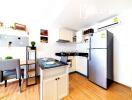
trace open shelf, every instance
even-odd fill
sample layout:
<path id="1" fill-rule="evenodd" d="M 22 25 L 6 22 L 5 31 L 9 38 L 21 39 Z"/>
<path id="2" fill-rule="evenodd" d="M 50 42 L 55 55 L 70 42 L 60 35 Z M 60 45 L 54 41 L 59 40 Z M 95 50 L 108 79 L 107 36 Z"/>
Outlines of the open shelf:
<path id="1" fill-rule="evenodd" d="M 27 46 L 26 49 L 26 67 L 27 65 L 26 69 L 27 67 L 26 71 L 27 75 L 26 82 L 27 86 L 29 86 L 37 84 L 37 75 L 36 62 L 36 46 L 33 50 L 31 46 Z M 32 83 L 31 81 L 32 78 Z"/>

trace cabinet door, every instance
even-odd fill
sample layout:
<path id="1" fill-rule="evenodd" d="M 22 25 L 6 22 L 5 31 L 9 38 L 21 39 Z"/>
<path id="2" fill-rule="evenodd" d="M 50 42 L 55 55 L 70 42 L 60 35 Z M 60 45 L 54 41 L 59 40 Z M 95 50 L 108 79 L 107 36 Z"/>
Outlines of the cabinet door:
<path id="1" fill-rule="evenodd" d="M 65 29 L 60 29 L 59 35 L 59 39 L 66 40 L 67 40 L 71 42 L 74 41 L 72 39 L 73 35 L 73 31 L 72 31 Z"/>
<path id="2" fill-rule="evenodd" d="M 60 77 L 59 77 L 57 85 L 58 87 L 58 100 L 59 100 L 68 95 L 69 91 L 69 79 L 68 75 L 64 75 Z"/>
<path id="3" fill-rule="evenodd" d="M 54 78 L 50 79 L 44 80 L 43 89 L 44 90 L 43 93 L 43 100 L 57 100 L 57 80 Z"/>
<path id="4" fill-rule="evenodd" d="M 80 71 L 81 63 L 81 61 L 79 60 L 81 60 L 79 56 L 76 56 L 76 71 Z"/>
<path id="5" fill-rule="evenodd" d="M 87 76 L 87 66 L 88 68 L 87 63 L 87 58 L 85 57 L 80 57 L 81 61 L 81 66 L 82 68 L 81 73 Z"/>
<path id="6" fill-rule="evenodd" d="M 59 38 L 60 39 L 65 40 L 69 40 L 69 34 L 67 30 L 65 29 L 60 29 Z"/>
<path id="7" fill-rule="evenodd" d="M 85 57 L 76 57 L 76 70 L 84 75 L 88 76 L 87 75 L 87 58 Z"/>
<path id="8" fill-rule="evenodd" d="M 65 36 L 66 32 L 62 29 L 60 29 L 59 34 L 59 39 L 61 39 L 66 40 L 67 38 L 66 34 Z"/>
<path id="9" fill-rule="evenodd" d="M 76 61 L 75 57 L 73 57 L 72 62 L 72 67 L 71 71 L 76 71 Z"/>
<path id="10" fill-rule="evenodd" d="M 67 58 L 71 60 L 71 64 L 72 66 L 69 65 L 69 72 L 77 71 L 76 70 L 76 66 L 75 62 L 76 64 L 75 60 L 76 61 L 74 56 L 68 56 L 69 57 Z"/>
<path id="11" fill-rule="evenodd" d="M 70 31 L 68 32 L 69 36 L 69 41 L 72 42 L 73 42 L 73 33 L 75 32 L 72 31 Z"/>
<path id="12" fill-rule="evenodd" d="M 77 38 L 77 43 L 81 43 L 82 41 L 82 31 L 78 31 L 76 34 Z"/>

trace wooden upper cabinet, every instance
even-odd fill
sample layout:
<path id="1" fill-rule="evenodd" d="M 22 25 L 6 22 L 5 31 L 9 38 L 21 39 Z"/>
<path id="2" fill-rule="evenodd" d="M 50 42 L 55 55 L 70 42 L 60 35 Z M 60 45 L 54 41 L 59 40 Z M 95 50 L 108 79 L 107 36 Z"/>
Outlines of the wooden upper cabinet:
<path id="1" fill-rule="evenodd" d="M 75 32 L 67 29 L 62 28 L 60 29 L 59 30 L 59 39 L 61 40 L 65 40 L 71 42 L 73 42 L 73 33 Z"/>
<path id="2" fill-rule="evenodd" d="M 80 43 L 83 41 L 83 33 L 82 35 L 83 32 L 82 31 L 78 31 L 76 34 L 77 37 L 77 41 L 75 42 Z"/>

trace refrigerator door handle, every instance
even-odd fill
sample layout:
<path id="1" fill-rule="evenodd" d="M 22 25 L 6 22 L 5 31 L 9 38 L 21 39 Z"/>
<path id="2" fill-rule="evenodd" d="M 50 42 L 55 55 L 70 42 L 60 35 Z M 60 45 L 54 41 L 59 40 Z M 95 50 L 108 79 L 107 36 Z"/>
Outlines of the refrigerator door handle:
<path id="1" fill-rule="evenodd" d="M 89 49 L 89 62 L 91 59 L 91 49 Z"/>
<path id="2" fill-rule="evenodd" d="M 89 47 L 89 60 L 91 60 L 91 37 L 90 35 Z"/>

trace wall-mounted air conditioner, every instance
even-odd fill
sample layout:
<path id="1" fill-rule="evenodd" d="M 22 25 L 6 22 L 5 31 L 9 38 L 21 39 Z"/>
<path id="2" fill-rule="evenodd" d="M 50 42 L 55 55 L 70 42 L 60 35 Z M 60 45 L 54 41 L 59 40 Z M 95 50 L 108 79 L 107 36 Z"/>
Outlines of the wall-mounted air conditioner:
<path id="1" fill-rule="evenodd" d="M 117 25 L 121 23 L 121 21 L 119 17 L 117 16 L 112 18 L 111 18 L 105 21 L 101 22 L 100 23 L 99 28 L 98 26 L 97 31 L 107 30 L 108 29 Z"/>

